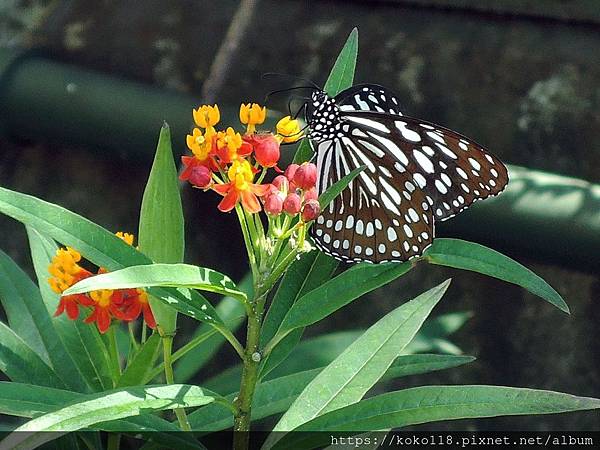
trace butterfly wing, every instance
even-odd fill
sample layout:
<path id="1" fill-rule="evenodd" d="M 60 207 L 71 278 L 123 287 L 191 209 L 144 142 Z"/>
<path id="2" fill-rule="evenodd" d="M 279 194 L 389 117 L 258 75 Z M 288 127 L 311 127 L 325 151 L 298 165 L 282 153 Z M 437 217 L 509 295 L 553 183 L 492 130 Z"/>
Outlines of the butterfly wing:
<path id="1" fill-rule="evenodd" d="M 349 112 L 350 111 L 367 111 L 387 113 L 397 115 L 402 115 L 400 108 L 400 103 L 396 95 L 384 87 L 373 84 L 359 84 L 351 87 L 339 93 L 335 98 L 336 103 L 341 111 Z"/>
<path id="2" fill-rule="evenodd" d="M 342 194 L 323 212 L 323 216 L 313 227 L 312 235 L 321 249 L 343 260 L 381 262 L 389 260 L 403 261 L 419 255 L 430 245 L 434 235 L 434 220 L 446 220 L 476 201 L 500 193 L 509 181 L 506 167 L 496 158 L 474 142 L 453 131 L 421 120 L 395 114 L 347 108 L 342 115 L 342 137 L 317 144 L 317 165 L 320 169 L 319 184 L 320 192 L 361 164 L 367 167 Z M 360 90 L 344 97 L 346 103 L 360 104 L 357 97 L 364 103 L 373 92 Z M 379 103 L 381 109 L 394 102 L 389 94 L 384 94 L 388 104 Z"/>
<path id="3" fill-rule="evenodd" d="M 320 143 L 317 147 L 317 166 L 320 170 L 317 188 L 320 193 L 358 166 L 366 167 L 323 211 L 311 228 L 311 234 L 320 249 L 338 259 L 355 262 L 367 261 L 377 263 L 389 261 L 404 261 L 420 255 L 431 244 L 433 237 L 433 221 L 432 212 L 423 192 L 417 189 L 408 171 L 398 172 L 393 158 L 378 158 L 372 152 L 382 155 L 384 151 L 370 143 L 345 137 Z"/>

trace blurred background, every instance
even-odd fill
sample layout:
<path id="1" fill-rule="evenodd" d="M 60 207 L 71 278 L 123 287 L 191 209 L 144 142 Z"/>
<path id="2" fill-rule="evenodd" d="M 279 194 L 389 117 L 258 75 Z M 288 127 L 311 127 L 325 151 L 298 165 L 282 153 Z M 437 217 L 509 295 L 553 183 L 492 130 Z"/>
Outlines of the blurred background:
<path id="1" fill-rule="evenodd" d="M 225 112 L 224 122 L 235 124 L 239 102 L 262 101 L 267 91 L 291 85 L 291 80 L 263 79 L 263 73 L 278 72 L 309 78 L 321 86 L 352 27 L 359 28 L 359 57 L 355 81 L 382 84 L 399 93 L 405 113 L 447 126 L 477 140 L 507 163 L 576 178 L 538 193 L 519 212 L 545 206 L 545 213 L 530 222 L 500 202 L 468 212 L 440 232 L 446 236 L 470 238 L 502 251 L 534 270 L 558 290 L 572 309 L 571 317 L 519 288 L 483 276 L 423 264 L 389 286 L 367 296 L 306 331 L 308 337 L 328 331 L 366 328 L 401 302 L 451 276 L 454 283 L 434 314 L 465 312 L 471 318 L 449 338 L 455 346 L 440 349 L 477 356 L 475 363 L 447 371 L 404 379 L 393 388 L 427 384 L 495 384 L 556 390 L 584 396 L 600 396 L 600 303 L 600 247 L 583 233 L 600 229 L 600 190 L 600 160 L 600 10 L 594 0 L 505 1 L 501 0 L 323 1 L 308 2 L 285 0 L 159 1 L 1 0 L 0 9 L 0 185 L 58 203 L 113 230 L 136 231 L 139 206 L 162 120 L 171 124 L 175 153 L 185 153 L 185 135 L 191 125 L 191 108 L 205 102 L 218 102 Z M 240 280 L 247 269 L 236 217 L 217 213 L 218 196 L 182 187 L 186 218 L 187 262 L 212 267 Z M 427 429 L 600 430 L 599 414 L 593 412 L 438 423 Z M 0 216 L 0 247 L 32 274 L 25 233 L 20 224 Z M 210 377 L 236 361 L 228 347 L 194 381 Z M 193 323 L 183 320 L 179 339 L 183 341 L 192 333 Z M 273 110 L 286 111 L 286 97 L 268 103 Z"/>

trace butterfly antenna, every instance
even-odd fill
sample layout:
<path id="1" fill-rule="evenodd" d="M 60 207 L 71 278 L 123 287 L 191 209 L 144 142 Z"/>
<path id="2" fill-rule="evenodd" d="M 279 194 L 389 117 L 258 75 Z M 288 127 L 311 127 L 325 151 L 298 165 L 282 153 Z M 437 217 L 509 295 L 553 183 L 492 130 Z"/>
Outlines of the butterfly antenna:
<path id="1" fill-rule="evenodd" d="M 300 81 L 304 83 L 309 83 L 310 87 L 316 90 L 321 90 L 323 89 L 313 81 L 307 78 L 302 77 L 295 75 L 285 73 L 271 72 L 267 72 L 262 75 L 263 79 L 271 77 L 287 78 L 287 79 Z"/>

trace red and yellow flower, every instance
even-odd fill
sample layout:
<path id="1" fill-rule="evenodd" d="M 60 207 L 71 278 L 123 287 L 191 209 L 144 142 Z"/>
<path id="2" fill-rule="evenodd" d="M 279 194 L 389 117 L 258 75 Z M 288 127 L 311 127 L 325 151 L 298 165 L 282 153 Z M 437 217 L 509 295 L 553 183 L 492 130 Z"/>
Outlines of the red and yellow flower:
<path id="1" fill-rule="evenodd" d="M 226 212 L 231 211 L 239 201 L 248 212 L 253 213 L 259 212 L 262 209 L 256 196 L 264 196 L 269 192 L 270 186 L 269 184 L 262 185 L 253 183 L 255 174 L 249 162 L 243 159 L 234 160 L 227 172 L 229 182 L 225 184 L 214 184 L 213 189 L 224 197 L 218 206 L 219 210 Z"/>
<path id="2" fill-rule="evenodd" d="M 54 292 L 61 295 L 58 306 L 54 315 L 59 316 L 65 311 L 69 319 L 75 320 L 79 317 L 79 307 L 91 308 L 91 313 L 85 318 L 84 323 L 95 323 L 102 334 L 109 329 L 112 319 L 128 321 L 136 320 L 142 313 L 148 326 L 155 329 L 156 323 L 149 305 L 147 294 L 142 289 L 98 290 L 87 293 L 62 296 L 64 291 L 82 279 L 90 277 L 94 274 L 80 266 L 81 254 L 68 246 L 66 249 L 58 249 L 49 267 L 49 272 L 51 276 L 47 281 Z M 130 245 L 133 245 L 134 235 L 127 233 L 119 232 L 115 234 Z M 104 268 L 99 268 L 97 274 L 106 272 Z"/>

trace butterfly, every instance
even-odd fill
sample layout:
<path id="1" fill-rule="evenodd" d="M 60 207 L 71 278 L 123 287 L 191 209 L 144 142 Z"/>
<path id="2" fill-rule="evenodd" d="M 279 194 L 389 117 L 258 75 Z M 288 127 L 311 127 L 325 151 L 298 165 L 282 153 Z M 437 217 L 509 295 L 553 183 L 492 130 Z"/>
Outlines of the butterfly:
<path id="1" fill-rule="evenodd" d="M 319 249 L 341 261 L 380 263 L 392 261 L 405 261 L 421 256 L 434 240 L 436 222 L 451 218 L 475 202 L 501 193 L 508 182 L 508 172 L 504 164 L 480 145 L 456 132 L 432 123 L 403 115 L 399 108 L 399 99 L 385 87 L 371 84 L 355 85 L 332 98 L 322 90 L 314 89 L 309 100 L 305 105 L 305 118 L 308 130 L 307 135 L 316 157 L 318 173 L 316 191 L 320 194 L 353 170 L 362 166 L 366 167 L 323 211 L 311 228 L 310 234 Z"/>

